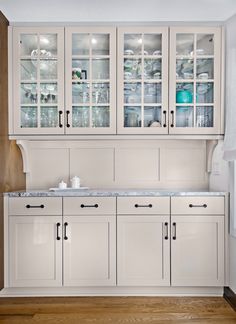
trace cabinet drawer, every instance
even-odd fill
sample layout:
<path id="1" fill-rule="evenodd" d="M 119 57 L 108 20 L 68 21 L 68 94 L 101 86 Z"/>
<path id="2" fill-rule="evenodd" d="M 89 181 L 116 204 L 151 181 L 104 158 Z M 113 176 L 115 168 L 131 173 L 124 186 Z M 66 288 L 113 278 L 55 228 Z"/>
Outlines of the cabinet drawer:
<path id="1" fill-rule="evenodd" d="M 112 214 L 116 214 L 116 198 L 114 197 L 65 197 L 63 201 L 64 216 L 65 215 L 99 215 Z"/>
<path id="2" fill-rule="evenodd" d="M 171 200 L 171 213 L 174 214 L 203 214 L 210 215 L 208 214 L 217 215 L 221 215 L 225 213 L 224 208 L 224 197 L 206 197 L 203 196 L 199 197 L 172 197 Z"/>
<path id="3" fill-rule="evenodd" d="M 31 197 L 21 198 L 14 197 L 10 198 L 9 199 L 9 215 L 62 215 L 62 198 L 58 197 Z"/>
<path id="4" fill-rule="evenodd" d="M 120 214 L 169 214 L 170 212 L 170 198 L 168 197 L 118 197 L 117 200 L 117 213 Z"/>

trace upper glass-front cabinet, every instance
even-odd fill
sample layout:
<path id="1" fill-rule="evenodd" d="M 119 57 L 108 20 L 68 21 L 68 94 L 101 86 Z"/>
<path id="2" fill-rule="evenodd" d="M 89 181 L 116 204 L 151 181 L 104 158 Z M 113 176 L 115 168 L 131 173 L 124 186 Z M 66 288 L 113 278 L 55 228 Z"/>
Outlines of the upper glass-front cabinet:
<path id="1" fill-rule="evenodd" d="M 88 28 L 84 27 L 66 28 L 66 62 L 65 66 L 66 74 L 66 133 L 77 134 L 109 134 L 116 133 L 115 113 L 116 103 L 115 85 L 116 81 L 116 63 L 115 59 L 116 55 L 116 29 L 112 27 L 94 27 Z"/>
<path id="2" fill-rule="evenodd" d="M 13 34 L 13 64 L 12 68 L 13 82 L 13 94 L 14 120 L 14 132 L 17 134 L 57 134 L 64 133 L 63 124 L 64 94 L 64 28 L 27 28 L 15 28 Z"/>
<path id="3" fill-rule="evenodd" d="M 220 84 L 221 64 L 221 32 L 220 28 L 171 28 L 170 39 L 170 84 L 169 91 L 170 95 L 169 108 L 169 133 L 178 134 L 220 134 L 221 108 Z"/>
<path id="4" fill-rule="evenodd" d="M 118 98 L 117 103 L 118 133 L 129 134 L 168 134 L 168 28 L 155 28 L 143 27 L 137 28 L 121 27 L 118 31 Z"/>

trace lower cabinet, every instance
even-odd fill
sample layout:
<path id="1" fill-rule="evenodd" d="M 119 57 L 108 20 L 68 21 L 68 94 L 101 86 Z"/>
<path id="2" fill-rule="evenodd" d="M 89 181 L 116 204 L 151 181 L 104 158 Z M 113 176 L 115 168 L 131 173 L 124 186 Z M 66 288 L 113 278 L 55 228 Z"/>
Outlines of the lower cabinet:
<path id="1" fill-rule="evenodd" d="M 9 216 L 9 285 L 12 287 L 45 287 L 62 286 L 62 240 L 57 240 L 57 224 L 61 224 L 61 216 L 43 216 Z"/>
<path id="2" fill-rule="evenodd" d="M 64 216 L 64 242 L 63 246 L 64 254 L 64 286 L 108 286 L 116 285 L 116 216 Z"/>
<path id="3" fill-rule="evenodd" d="M 170 285 L 170 257 L 169 216 L 161 216 L 139 215 L 137 216 L 123 215 L 117 217 L 117 284 L 120 286 L 166 286 Z"/>

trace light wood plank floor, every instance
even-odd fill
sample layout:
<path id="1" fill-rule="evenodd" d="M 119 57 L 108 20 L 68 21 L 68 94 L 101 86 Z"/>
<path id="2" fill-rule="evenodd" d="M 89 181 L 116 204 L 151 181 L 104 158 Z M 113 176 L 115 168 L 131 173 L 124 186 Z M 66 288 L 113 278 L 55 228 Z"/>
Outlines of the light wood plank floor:
<path id="1" fill-rule="evenodd" d="M 217 297 L 205 298 L 195 297 L 181 297 L 177 298 L 171 297 L 79 297 L 70 297 L 66 298 L 0 298 L 0 323 L 15 324 L 40 324 L 38 323 L 51 324 L 112 324 L 160 324 L 158 323 L 195 324 L 211 323 L 214 324 L 236 324 L 236 313 L 223 298 Z"/>

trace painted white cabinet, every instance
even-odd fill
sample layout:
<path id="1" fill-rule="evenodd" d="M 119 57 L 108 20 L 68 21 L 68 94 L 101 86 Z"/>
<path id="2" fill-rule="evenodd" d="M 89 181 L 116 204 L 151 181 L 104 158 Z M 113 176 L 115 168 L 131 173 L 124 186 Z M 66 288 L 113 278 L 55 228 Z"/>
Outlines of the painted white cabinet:
<path id="1" fill-rule="evenodd" d="M 118 215 L 117 222 L 117 282 L 118 286 L 170 286 L 170 245 L 169 228 L 170 224 L 169 220 L 170 216 L 130 215 Z"/>
<path id="2" fill-rule="evenodd" d="M 116 285 L 116 216 L 64 216 L 64 248 L 63 252 L 64 258 L 64 286 L 111 286 Z"/>
<path id="3" fill-rule="evenodd" d="M 60 228 L 61 228 L 61 216 L 38 216 L 9 216 L 9 287 L 47 287 L 62 286 L 62 240 Z"/>

